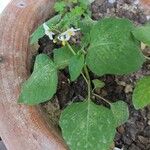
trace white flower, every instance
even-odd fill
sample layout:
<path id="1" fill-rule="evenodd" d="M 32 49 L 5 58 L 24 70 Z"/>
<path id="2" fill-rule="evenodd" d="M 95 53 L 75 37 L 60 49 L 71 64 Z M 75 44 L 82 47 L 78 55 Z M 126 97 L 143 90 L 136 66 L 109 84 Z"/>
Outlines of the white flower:
<path id="1" fill-rule="evenodd" d="M 53 40 L 53 35 L 54 37 L 55 33 L 54 34 L 46 24 L 45 22 L 43 25 L 44 31 L 45 29 L 45 34 L 50 38 L 48 39 Z"/>
<path id="2" fill-rule="evenodd" d="M 62 44 L 65 45 L 66 41 L 69 41 L 72 35 L 73 36 L 76 34 L 74 33 L 80 30 L 78 27 L 78 29 L 74 29 L 73 27 L 64 32 L 59 35 L 58 38 L 61 42 L 62 40 Z"/>

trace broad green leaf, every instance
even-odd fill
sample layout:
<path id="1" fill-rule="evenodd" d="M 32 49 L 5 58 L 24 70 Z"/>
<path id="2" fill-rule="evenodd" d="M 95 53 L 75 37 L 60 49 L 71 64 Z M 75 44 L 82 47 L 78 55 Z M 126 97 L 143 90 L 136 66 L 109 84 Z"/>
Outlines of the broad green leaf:
<path id="1" fill-rule="evenodd" d="M 32 74 L 28 80 L 24 83 L 22 87 L 20 96 L 18 102 L 30 105 L 35 105 L 46 101 L 52 98 L 53 96 L 56 92 L 58 79 L 57 75 L 57 71 L 55 66 L 54 64 L 47 55 L 43 54 L 41 54 L 37 56 L 35 63 L 34 70 Z"/>
<path id="2" fill-rule="evenodd" d="M 146 44 L 150 46 L 150 24 L 147 24 L 147 25 L 135 28 L 132 32 L 134 36 L 134 37 L 140 41 L 141 41 Z"/>
<path id="3" fill-rule="evenodd" d="M 119 126 L 127 121 L 129 117 L 129 112 L 128 107 L 126 103 L 122 101 L 119 101 L 111 104 L 111 109 L 113 113 L 114 117 L 116 120 L 116 125 Z"/>
<path id="4" fill-rule="evenodd" d="M 107 19 L 103 19 L 96 24 L 91 30 L 90 36 L 91 38 L 91 44 L 88 50 L 86 61 L 87 64 L 91 71 L 98 75 L 111 74 L 119 75 L 128 74 L 137 71 L 142 65 L 144 61 L 144 57 L 139 48 L 140 48 L 140 43 L 136 41 L 133 37 L 131 33 L 134 27 L 132 23 L 126 19 L 106 18 Z"/>
<path id="5" fill-rule="evenodd" d="M 37 41 L 45 35 L 44 27 L 43 29 L 43 24 L 39 26 L 32 34 L 30 38 L 30 44 L 35 44 L 33 43 L 39 42 Z M 50 28 L 54 27 L 60 20 L 61 19 L 61 15 L 57 15 L 55 16 L 46 22 L 46 23 L 49 27 Z"/>
<path id="6" fill-rule="evenodd" d="M 141 79 L 138 81 L 134 90 L 132 100 L 133 98 L 133 103 L 136 109 L 140 109 L 150 104 L 150 76 L 146 76 L 148 77 L 145 77 Z"/>
<path id="7" fill-rule="evenodd" d="M 66 45 L 65 47 L 64 47 L 57 49 L 54 50 L 54 63 L 55 63 L 57 68 L 59 69 L 63 69 L 69 65 L 69 60 L 72 59 L 70 58 L 74 56 L 68 48 Z"/>
<path id="8" fill-rule="evenodd" d="M 62 2 L 56 2 L 54 6 L 55 11 L 58 12 L 63 12 L 66 6 L 66 2 L 60 1 Z"/>
<path id="9" fill-rule="evenodd" d="M 78 54 L 80 55 L 76 55 L 71 58 L 69 62 L 69 71 L 71 79 L 71 81 L 73 81 L 77 79 L 81 73 L 82 70 L 84 66 L 84 55 L 82 54 Z"/>
<path id="10" fill-rule="evenodd" d="M 105 85 L 106 84 L 102 81 L 98 79 L 96 79 L 92 80 L 92 81 L 94 85 L 94 89 L 101 88 L 103 88 Z"/>
<path id="11" fill-rule="evenodd" d="M 112 111 L 103 106 L 99 106 L 93 103 L 94 102 L 89 102 L 85 101 L 80 103 L 75 103 L 69 106 L 65 109 L 61 115 L 60 120 L 60 128 L 61 126 L 63 136 L 71 150 L 108 150 L 110 146 L 113 142 L 113 137 L 114 139 L 116 125 L 115 124 L 115 120 L 113 116 Z"/>
<path id="12" fill-rule="evenodd" d="M 98 22 L 93 20 L 88 16 L 87 14 L 83 20 L 79 22 L 79 26 L 81 30 L 81 32 L 85 35 L 83 35 L 82 39 L 81 43 L 82 42 L 81 44 L 85 47 L 89 44 L 91 39 L 90 34 L 91 28 Z"/>

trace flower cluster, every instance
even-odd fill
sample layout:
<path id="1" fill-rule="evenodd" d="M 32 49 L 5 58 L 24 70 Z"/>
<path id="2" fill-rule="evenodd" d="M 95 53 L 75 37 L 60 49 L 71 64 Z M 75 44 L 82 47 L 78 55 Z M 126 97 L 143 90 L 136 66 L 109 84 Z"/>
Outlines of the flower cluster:
<path id="1" fill-rule="evenodd" d="M 71 37 L 75 35 L 75 32 L 80 31 L 80 28 L 76 29 L 75 30 L 72 26 L 71 28 L 64 32 L 58 35 L 57 39 L 62 42 L 62 45 L 65 45 L 67 41 L 69 41 Z M 55 41 L 54 37 L 55 33 L 51 31 L 51 30 L 46 24 L 45 22 L 43 25 L 44 31 L 45 29 L 45 33 L 49 38 L 49 39 L 54 41 L 55 43 Z"/>

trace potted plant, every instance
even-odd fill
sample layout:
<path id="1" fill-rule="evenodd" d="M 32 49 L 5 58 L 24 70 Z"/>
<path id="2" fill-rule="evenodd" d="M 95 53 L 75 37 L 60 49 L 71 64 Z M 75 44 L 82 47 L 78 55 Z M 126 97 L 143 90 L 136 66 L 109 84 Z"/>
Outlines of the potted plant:
<path id="1" fill-rule="evenodd" d="M 55 1 L 42 0 L 34 1 L 21 1 L 13 0 L 9 5 L 2 15 L 0 19 L 2 20 L 0 26 L 1 39 L 0 42 L 1 47 L 0 51 L 1 79 L 0 90 L 1 94 L 0 103 L 0 123 L 1 131 L 0 135 L 4 141 L 8 149 L 20 150 L 21 149 L 29 149 L 33 150 L 37 149 L 56 149 L 67 149 L 67 147 L 60 135 L 57 131 L 52 125 L 47 123 L 47 121 L 42 114 L 40 107 L 36 106 L 28 106 L 17 104 L 17 100 L 20 92 L 20 88 L 24 80 L 26 80 L 29 74 L 31 58 L 32 54 L 28 45 L 28 41 L 29 37 L 35 28 L 45 20 L 49 15 L 53 13 L 53 7 Z M 147 7 L 146 1 L 141 1 L 144 7 Z"/>

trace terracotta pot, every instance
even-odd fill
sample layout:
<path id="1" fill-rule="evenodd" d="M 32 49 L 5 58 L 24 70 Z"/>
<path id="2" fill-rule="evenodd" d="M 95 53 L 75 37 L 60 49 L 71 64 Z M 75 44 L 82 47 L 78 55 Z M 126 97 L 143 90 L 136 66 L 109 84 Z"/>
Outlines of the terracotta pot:
<path id="1" fill-rule="evenodd" d="M 29 74 L 28 67 L 29 65 L 31 53 L 29 50 L 28 43 L 29 36 L 38 25 L 42 23 L 43 20 L 47 18 L 49 14 L 53 15 L 53 5 L 55 0 L 13 0 L 7 7 L 3 13 L 0 19 L 0 136 L 3 140 L 8 150 L 63 150 L 67 149 L 61 137 L 52 126 L 53 125 L 49 124 L 44 120 L 39 107 L 30 107 L 22 105 L 18 105 L 17 101 L 20 90 L 21 83 L 26 80 Z"/>
<path id="2" fill-rule="evenodd" d="M 7 7 L 0 17 L 0 135 L 5 143 L 8 150 L 66 150 L 67 148 L 58 132 L 57 134 L 56 129 L 43 118 L 41 111 L 39 107 L 31 107 L 17 104 L 17 100 L 20 92 L 20 88 L 23 81 L 26 80 L 29 74 L 29 69 L 31 58 L 31 54 L 28 43 L 29 36 L 38 25 L 47 18 L 49 14 L 53 14 L 53 5 L 55 0 L 13 0 Z M 142 6 L 146 9 L 150 6 L 150 0 L 140 0 Z"/>
<path id="3" fill-rule="evenodd" d="M 146 14 L 150 16 L 150 0 L 141 0 L 139 1 L 141 6 L 143 7 Z"/>

